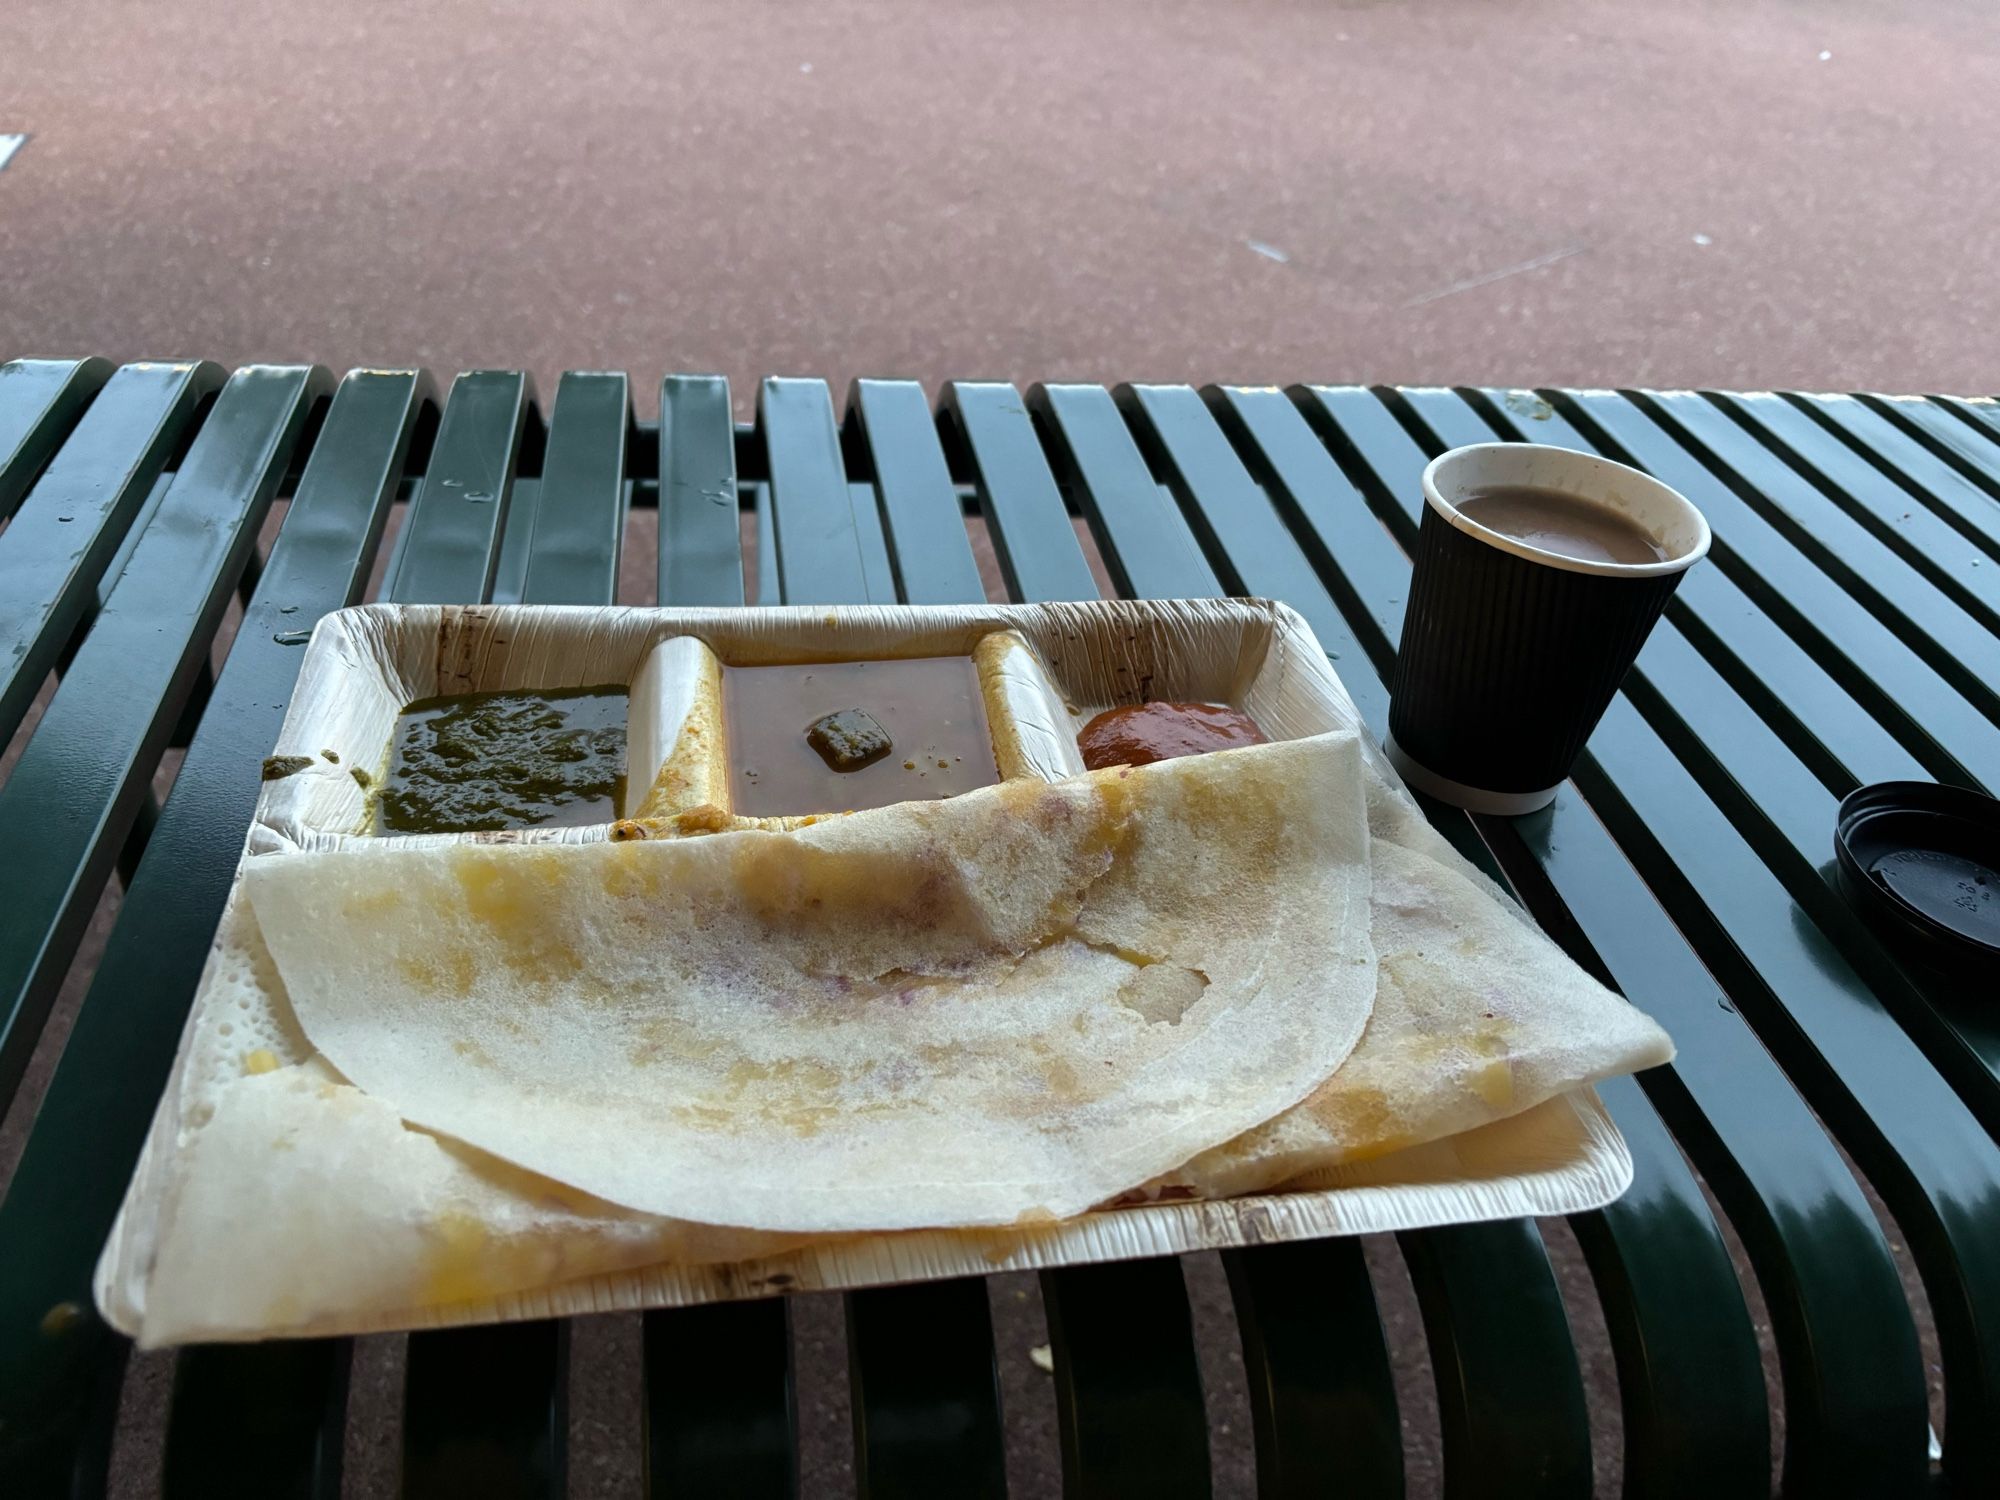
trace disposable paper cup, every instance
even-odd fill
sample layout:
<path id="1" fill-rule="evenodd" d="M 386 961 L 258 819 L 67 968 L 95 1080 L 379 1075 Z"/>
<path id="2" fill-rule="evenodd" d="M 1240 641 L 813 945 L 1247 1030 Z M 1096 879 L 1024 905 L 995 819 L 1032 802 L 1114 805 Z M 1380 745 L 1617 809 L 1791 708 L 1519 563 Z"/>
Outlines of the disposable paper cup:
<path id="1" fill-rule="evenodd" d="M 1700 512 L 1674 489 L 1625 464 L 1540 445 L 1496 443 L 1457 448 L 1431 461 L 1421 478 L 1426 502 L 1392 691 L 1387 752 L 1406 782 L 1421 791 L 1472 811 L 1514 815 L 1548 806 L 1684 574 L 1710 548 L 1710 529 Z M 1485 527 L 1458 510 L 1459 502 L 1479 490 L 1505 485 L 1557 490 L 1618 510 L 1647 531 L 1666 559 L 1637 565 L 1583 560 L 1547 551 Z"/>

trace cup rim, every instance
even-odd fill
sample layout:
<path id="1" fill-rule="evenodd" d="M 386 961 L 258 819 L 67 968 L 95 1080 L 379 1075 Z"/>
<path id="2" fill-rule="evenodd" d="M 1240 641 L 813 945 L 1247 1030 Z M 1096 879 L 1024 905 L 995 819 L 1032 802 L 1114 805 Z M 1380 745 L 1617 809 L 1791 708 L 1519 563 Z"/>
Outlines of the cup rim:
<path id="1" fill-rule="evenodd" d="M 1451 526 L 1499 550 L 1559 570 L 1617 578 L 1659 577 L 1685 571 L 1709 553 L 1713 532 L 1698 507 L 1672 487 L 1635 467 L 1596 455 L 1546 444 L 1496 441 L 1453 448 L 1432 459 L 1423 470 L 1421 483 L 1426 504 Z M 1524 450 L 1544 452 L 1602 470 L 1615 471 L 1622 481 L 1653 491 L 1694 518 L 1697 538 L 1691 547 L 1670 558 L 1650 563 L 1621 563 L 1578 558 L 1540 548 L 1490 528 L 1465 515 L 1442 494 L 1435 477 L 1448 461 L 1461 461 L 1468 455 L 1495 452 L 1518 454 Z"/>

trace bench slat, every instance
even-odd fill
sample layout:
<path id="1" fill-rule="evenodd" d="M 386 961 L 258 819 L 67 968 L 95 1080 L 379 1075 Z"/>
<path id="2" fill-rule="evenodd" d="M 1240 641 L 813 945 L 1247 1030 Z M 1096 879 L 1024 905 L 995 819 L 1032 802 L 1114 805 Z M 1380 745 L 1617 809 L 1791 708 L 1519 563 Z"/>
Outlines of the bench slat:
<path id="1" fill-rule="evenodd" d="M 24 495 L 113 370 L 108 361 L 95 358 L 77 361 L 15 360 L 0 364 L 0 521 L 12 515 Z"/>
<path id="2" fill-rule="evenodd" d="M 1991 402 L 1949 402 L 1940 398 L 1862 394 L 1857 400 L 1912 436 L 2000 502 L 2000 428 L 1990 424 Z"/>
<path id="3" fill-rule="evenodd" d="M 161 1491 L 168 1500 L 255 1495 L 260 1500 L 338 1500 L 341 1486 L 351 1341 L 315 1339 L 188 1347 L 177 1357 Z"/>
<path id="4" fill-rule="evenodd" d="M 1211 1492 L 1208 1430 L 1185 1283 L 1178 1259 L 1172 1256 L 1102 1265 L 1079 1265 L 1043 1271 L 1040 1276 L 1053 1357 L 1064 1494 L 1072 1500 L 1157 1500 L 1161 1497 L 1207 1497 Z"/>
<path id="5" fill-rule="evenodd" d="M 797 1426 L 789 1299 L 778 1297 L 755 1301 L 718 1303 L 647 1312 L 644 1321 L 644 1440 L 646 1493 L 654 1497 L 790 1497 L 798 1488 Z"/>
<path id="6" fill-rule="evenodd" d="M 945 387 L 941 415 L 971 458 L 978 501 L 1003 579 L 1012 598 L 1025 601 L 1094 599 L 1101 593 L 1071 529 L 1069 517 L 1022 398 L 1011 385 L 980 382 L 954 382 Z"/>
<path id="7" fill-rule="evenodd" d="M 1793 393 L 1782 399 L 1810 415 L 1874 465 L 1881 473 L 1983 550 L 1989 565 L 2000 560 L 2000 507 L 1991 491 L 1974 482 L 1861 400 L 1851 395 L 1814 395 Z"/>
<path id="8" fill-rule="evenodd" d="M 982 602 L 985 597 L 957 495 L 938 438 L 931 409 L 921 386 L 916 381 L 857 380 L 849 396 L 848 421 L 865 443 L 873 466 L 898 598 L 913 604 Z"/>
<path id="9" fill-rule="evenodd" d="M 1222 1253 L 1238 1320 L 1252 1411 L 1259 1493 L 1283 1500 L 1337 1494 L 1359 1500 L 1396 1500 L 1404 1494 L 1402 1440 L 1388 1351 L 1358 1238 L 1267 1245 Z"/>
<path id="10" fill-rule="evenodd" d="M 535 604 L 608 604 L 615 601 L 626 511 L 627 444 L 634 427 L 628 383 L 624 374 L 569 372 L 560 379 L 551 416 L 535 521 L 528 543 L 521 602 Z M 522 523 L 517 517 L 509 522 L 510 532 Z"/>
<path id="11" fill-rule="evenodd" d="M 514 487 L 516 464 L 534 400 L 532 381 L 517 372 L 476 371 L 462 374 L 452 383 L 423 484 L 410 504 L 383 597 L 396 602 L 473 603 L 490 598 Z"/>
<path id="12" fill-rule="evenodd" d="M 1603 1211 L 1572 1216 L 1569 1220 L 1592 1276 L 1619 1375 L 1627 1495 L 1667 1496 L 1693 1493 L 1758 1500 L 1769 1494 L 1771 1440 L 1764 1380 L 1747 1307 L 1721 1230 L 1659 1111 L 1637 1080 L 1617 1076 L 1595 1086 L 1635 1157 L 1635 1181 L 1622 1197 Z"/>
<path id="13" fill-rule="evenodd" d="M 1825 494 L 1801 528 L 1802 549 L 1865 603 L 1885 602 L 1925 632 L 1930 640 L 1917 643 L 1936 667 L 1950 673 L 1952 645 L 1963 633 L 1960 623 L 1969 614 L 1979 617 L 1974 638 L 2000 625 L 2000 571 L 1991 555 L 1886 477 L 1866 456 L 1835 440 L 1805 411 L 1774 394 L 1696 396 L 1689 392 L 1647 399 L 1639 397 L 1642 406 L 1662 408 L 1677 419 L 1703 405 L 1734 418 L 1743 442 L 1726 457 L 1726 468 L 1748 484 L 1750 497 L 1791 511 L 1783 499 L 1815 485 Z M 1992 695 L 1992 683 L 1967 673 L 1961 690 Z M 1742 449 L 1758 443 L 1769 449 L 1762 461 Z"/>
<path id="14" fill-rule="evenodd" d="M 858 1493 L 865 1496 L 927 1495 L 949 1474 L 954 1494 L 999 1496 L 1006 1488 L 997 1362 L 985 1282 L 972 1278 L 926 1287 L 872 1289 L 848 1294 L 846 1308 Z M 889 554 L 907 603 L 977 603 L 984 598 L 962 514 L 927 402 L 915 382 L 859 381 L 850 396 L 849 415 L 875 466 Z"/>
<path id="15" fill-rule="evenodd" d="M 1206 1495 L 1210 1482 L 1200 1374 L 1179 1261 L 1169 1258 L 1101 1266 L 1057 1268 L 1040 1273 L 1055 1365 L 1066 1494 L 1085 1497 L 1129 1494 Z M 957 428 L 975 464 L 976 482 L 1012 597 L 1023 602 L 1097 596 L 1097 588 L 1022 399 L 1010 386 L 960 383 L 946 392 L 940 415 Z M 1159 1453 L 1128 1472 L 1121 1471 L 1119 1455 L 1145 1448 L 1154 1439 Z M 1059 587 L 1066 582 L 1084 593 L 1047 596 L 1026 591 L 1021 580 Z M 1108 1330 L 1122 1319 L 1136 1343 L 1121 1349 Z M 1192 1409 L 1199 1431 L 1192 1436 L 1168 1426 Z M 1063 1334 L 1058 1327 L 1066 1309 L 1080 1308 Z"/>
<path id="16" fill-rule="evenodd" d="M 524 374 L 501 371 L 476 371 L 458 375 L 445 402 L 428 467 L 404 521 L 400 559 L 383 588 L 383 599 L 400 604 L 477 604 L 489 599 L 503 529 L 509 521 L 514 472 L 534 399 L 533 385 Z"/>
<path id="17" fill-rule="evenodd" d="M 1004 1497 L 1006 1484 L 998 1373 L 986 1281 L 978 1277 L 849 1292 L 844 1298 L 854 1431 L 856 1492 L 861 1497 L 931 1496 L 946 1488 L 955 1497 Z"/>
<path id="18" fill-rule="evenodd" d="M 477 1495 L 486 1500 L 560 1500 L 567 1487 L 568 1321 L 549 1319 L 411 1334 L 405 1374 L 405 1418 L 401 1494 L 409 1500 Z"/>
<path id="19" fill-rule="evenodd" d="M 772 378 L 763 381 L 759 402 L 759 427 L 768 457 L 772 503 L 770 514 L 781 590 L 786 599 L 828 604 L 864 604 L 870 602 L 869 579 L 852 495 L 848 487 L 830 400 L 825 384 L 819 380 Z"/>
<path id="20" fill-rule="evenodd" d="M 1762 702 L 1766 711 L 1797 725 L 1799 740 L 1840 746 L 1845 754 L 1882 767 L 1885 778 L 1923 777 L 1923 766 L 1829 669 L 1829 664 L 1805 648 L 1759 607 L 1751 595 L 1719 568 L 1700 568 L 1686 580 L 1669 616 L 1674 632 L 1698 643 L 1739 691 Z M 1688 393 L 1646 393 L 1635 399 L 1682 446 L 1714 468 L 1726 469 L 1799 518 L 1804 535 L 1840 528 L 1845 518 L 1820 494 L 1706 400 Z M 1961 610 L 1926 587 L 1930 610 L 1970 623 Z M 1551 418 L 1569 432 L 1567 420 L 1556 414 Z M 1923 619 L 1927 607 L 1917 607 L 1911 617 Z"/>
<path id="21" fill-rule="evenodd" d="M 114 1398 L 127 1347 L 92 1310 L 90 1277 L 150 1123 L 229 888 L 259 785 L 259 764 L 275 738 L 303 653 L 274 639 L 356 599 L 365 583 L 425 386 L 414 374 L 351 376 L 339 392 L 217 683 L 213 707 L 194 737 L 48 1088 L 0 1213 L 8 1274 L 0 1280 L 0 1481 L 9 1494 L 70 1493 L 70 1475 L 101 1468 L 110 1430 L 92 1430 L 93 1404 L 107 1389 Z M 326 1412 L 317 1404 L 282 1416 L 300 1424 L 286 1451 L 310 1453 Z M 79 1313 L 53 1338 L 42 1330 L 50 1309 L 68 1305 Z M 276 1451 L 265 1428 L 257 1441 L 260 1456 Z M 291 1472 L 274 1459 L 270 1473 Z"/>
<path id="22" fill-rule="evenodd" d="M 1957 418 L 1978 432 L 1987 435 L 2000 443 L 2000 402 L 1991 396 L 1967 398 L 1937 395 L 1923 398 L 1941 410 Z M 1987 476 L 1990 481 L 1995 477 L 1989 469 Z"/>
<path id="23" fill-rule="evenodd" d="M 340 388 L 303 475 L 231 662 L 253 667 L 266 646 L 288 653 L 268 662 L 270 691 L 288 695 L 300 660 L 296 647 L 279 647 L 275 637 L 309 630 L 322 612 L 357 600 L 383 531 L 419 413 L 436 400 L 428 377 L 410 371 L 351 374 Z M 250 1473 L 272 1493 L 324 1498 L 338 1495 L 351 1340 L 317 1339 L 258 1345 L 195 1346 L 177 1359 L 165 1459 L 164 1494 L 172 1500 L 227 1494 Z M 266 729 L 266 749 L 278 726 L 253 714 L 250 732 Z"/>
<path id="24" fill-rule="evenodd" d="M 660 507 L 657 599 L 662 604 L 735 606 L 745 601 L 733 425 L 728 384 L 719 377 L 669 375 L 663 380 L 659 435 Z"/>
<path id="25" fill-rule="evenodd" d="M 1751 1260 L 1769 1312 L 1783 1376 L 1787 1439 L 1791 1452 L 1834 1452 L 1874 1441 L 1870 1427 L 1887 1405 L 1893 1417 L 1904 1415 L 1922 1393 L 1912 1390 L 1908 1362 L 1913 1330 L 1893 1259 L 1866 1198 L 1781 1069 L 1745 1025 L 1729 992 L 1700 962 L 1590 807 L 1567 786 L 1545 819 L 1513 826 L 1486 819 L 1486 831 L 1522 885 L 1539 876 L 1546 888 L 1528 905 L 1545 924 L 1571 923 L 1582 947 L 1570 943 L 1574 957 L 1594 954 L 1615 986 L 1669 1029 L 1678 1049 L 1675 1064 L 1643 1074 L 1639 1083 L 1727 1212 Z M 1710 1405 L 1734 1404 L 1756 1433 L 1757 1454 L 1740 1481 L 1760 1485 L 1766 1470 L 1762 1377 L 1733 1306 L 1725 1340 L 1694 1326 L 1654 1347 L 1680 1361 L 1712 1359 Z M 1741 1295 L 1713 1285 L 1684 1305 L 1719 1323 Z M 1603 1298 L 1615 1342 L 1624 1299 Z M 1733 1436 L 1727 1425 L 1709 1428 L 1703 1441 L 1727 1445 Z M 1633 1200 L 1623 1218 L 1643 1230 L 1642 1200 Z M 1709 1338 L 1733 1357 L 1727 1361 L 1703 1352 Z M 1587 1252 L 1592 1243 L 1581 1219 L 1574 1221 Z"/>
<path id="26" fill-rule="evenodd" d="M 1099 385 L 1052 384 L 1033 387 L 1028 396 L 1031 409 L 1039 415 L 1065 482 L 1092 528 L 1117 591 L 1131 597 L 1176 598 L 1219 596 L 1226 592 L 1170 497 L 1155 478 L 1111 396 Z"/>
<path id="27" fill-rule="evenodd" d="M 0 950 L 0 1108 L 10 1101 L 71 955 L 140 803 L 149 794 L 151 774 L 223 612 L 321 381 L 309 370 L 255 366 L 232 377 L 179 472 L 159 515 L 140 543 L 133 567 L 117 584 L 0 793 L 0 822 L 13 844 L 0 891 L 12 938 Z"/>
<path id="28" fill-rule="evenodd" d="M 406 1400 L 412 1423 L 420 1410 L 423 1433 L 405 1440 L 404 1495 L 561 1496 L 566 1486 L 569 1321 L 561 1319 L 415 1335 L 410 1342 Z M 626 442 L 632 420 L 625 377 L 569 373 L 559 383 L 536 505 L 514 509 L 507 519 L 500 569 L 505 572 L 510 548 L 519 547 L 522 604 L 612 604 L 624 516 Z M 497 422 L 486 430 L 486 441 L 497 450 L 503 436 Z"/>
<path id="29" fill-rule="evenodd" d="M 0 744 L 10 738 L 66 646 L 79 645 L 78 628 L 95 613 L 118 573 L 106 566 L 133 525 L 149 495 L 165 496 L 162 470 L 202 398 L 217 389 L 224 374 L 216 365 L 126 366 L 111 377 L 77 425 L 70 441 L 54 455 L 0 537 Z"/>
<path id="30" fill-rule="evenodd" d="M 1524 1222 L 1515 1233 L 1481 1234 L 1488 1226 L 1451 1227 L 1399 1234 L 1397 1241 L 1416 1288 L 1437 1382 L 1445 1469 L 1454 1496 L 1590 1495 L 1592 1476 L 1586 1411 L 1561 1297 L 1539 1236 Z"/>
<path id="31" fill-rule="evenodd" d="M 543 1320 L 490 1327 L 416 1332 L 409 1336 L 405 1378 L 402 1481 L 405 1500 L 461 1495 L 460 1475 L 474 1475 L 473 1491 L 494 1499 L 559 1500 L 566 1486 L 567 1333 L 560 1321 Z M 385 594 L 396 603 L 484 603 L 490 597 L 511 513 L 516 465 L 535 417 L 533 383 L 519 372 L 479 371 L 458 376 L 445 403 L 425 480 L 405 522 L 406 544 Z"/>
<path id="32" fill-rule="evenodd" d="M 781 600 L 772 508 L 771 487 L 767 481 L 756 481 L 750 486 L 751 514 L 754 538 L 756 597 L 759 604 L 770 604 Z"/>
<path id="33" fill-rule="evenodd" d="M 900 598 L 894 568 L 889 552 L 877 491 L 872 484 L 850 481 L 847 486 L 857 541 L 862 560 L 864 585 L 869 603 L 894 603 Z"/>
<path id="34" fill-rule="evenodd" d="M 512 482 L 507 518 L 501 532 L 492 582 L 485 601 L 499 606 L 523 603 L 529 565 L 532 538 L 537 527 L 542 495 L 542 483 L 539 477 L 517 475 Z"/>

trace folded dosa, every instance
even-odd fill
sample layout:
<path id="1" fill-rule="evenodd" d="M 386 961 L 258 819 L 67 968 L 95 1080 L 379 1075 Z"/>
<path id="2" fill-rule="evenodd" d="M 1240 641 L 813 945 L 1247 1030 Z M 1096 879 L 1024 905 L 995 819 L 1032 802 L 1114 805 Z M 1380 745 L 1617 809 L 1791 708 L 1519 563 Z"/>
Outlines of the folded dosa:
<path id="1" fill-rule="evenodd" d="M 1163 1176 L 1145 1196 L 1227 1197 L 1308 1179 L 1318 1169 L 1382 1155 L 1505 1118 L 1580 1085 L 1662 1064 L 1674 1056 L 1670 1038 L 1652 1019 L 1593 980 L 1456 854 L 1407 801 L 1376 780 L 1370 798 L 1373 874 L 1371 938 L 1379 959 L 1376 1003 L 1364 1036 L 1344 1065 L 1299 1105 Z"/>
<path id="2" fill-rule="evenodd" d="M 609 1204 L 678 1220 L 800 1233 L 1006 1224 L 1068 1217 L 1128 1190 L 1294 1105 L 1336 1070 L 1362 1033 L 1375 990 L 1364 781 L 1356 737 L 1344 733 L 1047 783 L 1014 782 L 936 803 L 909 803 L 789 831 L 571 846 L 476 844 L 424 849 L 375 845 L 251 861 L 245 889 L 305 1037 L 342 1077 L 407 1120 Z"/>
<path id="3" fill-rule="evenodd" d="M 421 1324 L 433 1309 L 559 1287 L 591 1275 L 773 1255 L 815 1236 L 722 1227 L 633 1210 L 423 1127 L 393 1091 L 365 1091 L 333 1068 L 301 1030 L 255 914 L 237 902 L 226 919 L 178 1084 L 162 1107 L 177 1148 L 158 1157 L 158 1214 L 125 1225 L 127 1272 L 99 1289 L 108 1317 L 144 1344 Z M 1525 1111 L 1555 1091 L 1667 1059 L 1672 1047 L 1650 1020 L 1585 977 L 1427 825 L 1411 802 L 1364 763 L 1371 947 L 1380 952 L 1373 1013 L 1347 1061 L 1306 1084 L 1298 1101 L 1155 1172 L 1142 1194 L 1218 1196 L 1313 1180 L 1315 1169 L 1391 1152 Z M 1159 825 L 1197 824 L 1205 836 L 1189 857 L 1229 861 L 1228 844 L 1267 825 L 1267 798 L 1301 819 L 1328 813 L 1353 770 L 1340 743 L 1305 742 L 1176 763 L 1109 797 L 1137 800 L 1150 827 L 1153 787 L 1196 778 Z M 1253 899 L 1281 876 L 1264 857 L 1173 872 L 1164 890 L 1092 884 L 1090 922 L 1156 943 L 1170 964 L 1174 938 L 1273 915 Z M 893 808 L 796 834 L 742 834 L 680 843 L 689 852 L 739 837 L 856 855 L 851 832 Z M 1062 883 L 1016 860 L 993 901 L 995 931 Z M 1303 927 L 1271 937 L 1319 982 L 1331 978 L 1339 930 Z M 313 879 L 292 893 L 305 929 L 324 919 L 334 890 Z M 824 929 L 821 966 L 839 951 L 866 956 L 864 933 Z M 736 1104 L 776 1108 L 785 1096 L 742 1074 Z M 388 879 L 354 881 L 348 894 L 374 907 L 404 888 Z M 314 862 L 288 854 L 250 862 L 252 878 L 283 866 L 306 869 Z M 439 892 L 460 906 L 467 901 L 450 864 L 439 865 Z M 978 932 L 967 908 L 956 906 L 956 937 Z M 812 1144 L 786 1126 L 772 1140 L 790 1149 Z M 1003 838 L 975 863 L 997 862 L 1011 845 Z M 911 810 L 933 839 L 927 820 L 957 807 Z M 1026 1084 L 1037 1101 L 1048 1081 L 1031 1070 Z M 1348 859 L 1347 844 L 1328 838 L 1336 865 Z M 1090 867 L 1074 844 L 1062 867 Z M 872 904 L 888 904 L 900 888 L 891 881 Z"/>
<path id="4" fill-rule="evenodd" d="M 418 1321 L 422 1310 L 652 1265 L 731 1261 L 781 1252 L 796 1238 L 629 1214 L 441 1138 L 408 1128 L 392 1107 L 342 1082 L 317 1059 L 237 1079 L 220 1092 L 213 1114 L 186 1142 L 175 1200 L 131 1329 L 144 1345 L 279 1332 L 351 1330 L 397 1312 Z"/>

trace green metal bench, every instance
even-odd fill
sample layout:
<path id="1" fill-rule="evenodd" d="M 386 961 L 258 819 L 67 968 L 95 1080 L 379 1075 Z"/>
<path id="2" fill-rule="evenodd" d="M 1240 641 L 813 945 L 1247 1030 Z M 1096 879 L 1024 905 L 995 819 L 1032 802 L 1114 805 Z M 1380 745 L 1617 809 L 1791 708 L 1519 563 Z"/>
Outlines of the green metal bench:
<path id="1" fill-rule="evenodd" d="M 130 364 L 81 361 L 0 366 L 0 742 L 13 735 L 52 671 L 60 681 L 0 792 L 0 1106 L 12 1100 L 100 892 L 122 869 L 123 905 L 0 1207 L 0 1495 L 92 1494 L 103 1487 L 127 1348 L 92 1311 L 88 1279 L 167 1072 L 310 625 L 364 595 L 392 513 L 400 517 L 379 597 L 407 601 L 610 602 L 630 506 L 658 506 L 660 603 L 743 604 L 742 509 L 754 516 L 756 594 L 766 602 L 959 601 L 986 596 L 967 519 L 985 531 L 1010 598 L 1094 596 L 1087 540 L 1120 593 L 1272 595 L 1304 613 L 1379 734 L 1427 457 L 1459 443 L 1522 438 L 1608 453 L 1680 487 L 1715 524 L 1714 561 L 1690 576 L 1554 808 L 1520 821 L 1433 814 L 1574 956 L 1666 1023 L 1681 1049 L 1676 1064 L 1602 1090 L 1638 1161 L 1631 1192 L 1573 1223 L 1615 1359 L 1628 1495 L 1764 1496 L 1772 1467 L 1765 1370 L 1723 1221 L 1752 1268 L 1782 1376 L 1782 1474 L 1788 1494 L 2000 1493 L 2000 1010 L 1903 970 L 1846 912 L 1832 885 L 1830 831 L 1837 798 L 1859 782 L 1913 776 L 2000 788 L 2000 412 L 1982 400 L 1433 389 L 947 386 L 936 407 L 913 382 L 859 381 L 841 417 L 819 381 L 767 380 L 752 425 L 737 427 L 722 380 L 669 377 L 656 422 L 639 422 L 623 375 L 567 374 L 544 423 L 531 381 L 507 371 L 460 375 L 442 402 L 424 373 Z M 1434 1371 L 1446 1489 L 1452 1496 L 1589 1493 L 1591 1429 L 1570 1314 L 1537 1225 L 1511 1221 L 1399 1236 Z M 1251 1401 L 1258 1489 L 1270 1495 L 1401 1494 L 1404 1443 L 1375 1286 L 1355 1241 L 1248 1248 L 1225 1256 Z M 1171 1258 L 1044 1273 L 1065 1491 L 1081 1496 L 1208 1494 L 1210 1436 L 1182 1267 Z M 860 1291 L 844 1298 L 858 1488 L 871 1496 L 1002 1494 L 1006 1483 L 994 1333 L 983 1282 Z M 799 1484 L 790 1309 L 778 1300 L 647 1314 L 643 1353 L 645 1487 L 657 1495 L 790 1494 Z M 548 1323 L 412 1335 L 408 1347 L 400 1470 L 406 1496 L 562 1496 L 568 1328 Z M 311 1341 L 184 1350 L 176 1362 L 163 1479 L 170 1496 L 339 1494 L 350 1344 Z M 1949 1409 L 1934 1460 L 1926 1368 L 1898 1254 L 1921 1280 Z M 187 753 L 162 809 L 149 785 L 178 730 Z M 218 672 L 205 669 L 233 594 L 244 616 Z"/>

